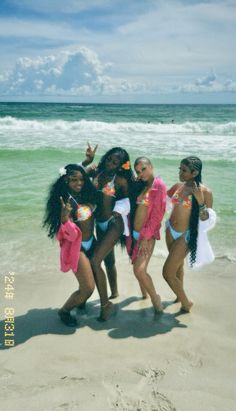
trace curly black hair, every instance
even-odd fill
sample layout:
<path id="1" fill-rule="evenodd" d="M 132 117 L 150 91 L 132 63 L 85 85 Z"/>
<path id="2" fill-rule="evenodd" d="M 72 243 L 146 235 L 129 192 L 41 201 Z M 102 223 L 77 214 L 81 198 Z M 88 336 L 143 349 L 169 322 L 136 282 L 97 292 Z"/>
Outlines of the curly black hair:
<path id="1" fill-rule="evenodd" d="M 189 227 L 190 235 L 188 242 L 188 247 L 190 251 L 190 266 L 193 266 L 196 260 L 197 239 L 198 235 L 199 210 L 199 206 L 197 201 L 192 194 L 192 207 L 191 211 Z M 198 175 L 193 178 L 196 183 L 198 187 L 202 181 L 202 175 L 201 177 L 202 167 L 202 162 L 198 157 L 194 156 L 189 156 L 181 161 L 181 164 L 183 164 L 189 168 L 191 172 L 198 171 Z"/>
<path id="2" fill-rule="evenodd" d="M 95 188 L 91 182 L 88 175 L 82 166 L 75 164 L 69 164 L 64 167 L 66 171 L 65 175 L 59 177 L 50 187 L 43 222 L 43 226 L 48 232 L 48 237 L 54 238 L 59 229 L 61 222 L 61 206 L 60 197 L 62 197 L 64 202 L 68 201 L 69 194 L 68 190 L 67 177 L 74 175 L 78 171 L 83 175 L 84 184 L 80 194 L 82 199 L 80 200 L 82 204 L 89 204 L 87 203 L 96 204 L 97 202 L 97 192 Z"/>

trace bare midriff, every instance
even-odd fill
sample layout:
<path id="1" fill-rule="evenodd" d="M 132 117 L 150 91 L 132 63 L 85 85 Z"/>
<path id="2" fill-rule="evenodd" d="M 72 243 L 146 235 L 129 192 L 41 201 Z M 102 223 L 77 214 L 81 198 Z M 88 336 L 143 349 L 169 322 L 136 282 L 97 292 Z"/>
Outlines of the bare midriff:
<path id="1" fill-rule="evenodd" d="M 105 221 L 109 219 L 111 217 L 113 208 L 114 208 L 115 198 L 107 195 L 101 192 L 99 192 L 98 195 L 98 203 L 96 213 L 96 217 L 98 220 L 99 221 Z"/>
<path id="2" fill-rule="evenodd" d="M 134 222 L 134 228 L 136 231 L 140 231 L 146 221 L 148 212 L 148 208 L 146 205 L 142 204 L 138 204 L 136 210 Z"/>
<path id="3" fill-rule="evenodd" d="M 176 231 L 180 231 L 183 232 L 188 230 L 189 226 L 190 214 L 191 216 L 192 202 L 191 195 L 184 195 L 183 191 L 183 187 L 179 187 L 174 194 L 171 199 L 173 206 L 172 215 L 171 213 L 170 221 L 172 226 Z"/>
<path id="4" fill-rule="evenodd" d="M 92 214 L 91 217 L 84 221 L 76 221 L 77 226 L 79 227 L 82 233 L 82 240 L 85 241 L 89 240 L 93 235 L 94 225 L 94 217 Z"/>

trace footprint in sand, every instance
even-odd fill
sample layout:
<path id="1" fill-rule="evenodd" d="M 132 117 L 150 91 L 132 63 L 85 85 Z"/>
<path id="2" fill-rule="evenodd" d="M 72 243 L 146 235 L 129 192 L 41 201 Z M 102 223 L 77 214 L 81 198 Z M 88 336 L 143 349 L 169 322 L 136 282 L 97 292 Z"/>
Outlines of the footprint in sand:
<path id="1" fill-rule="evenodd" d="M 164 370 L 152 367 L 149 367 L 145 369 L 135 369 L 135 372 L 140 375 L 147 378 L 148 379 L 150 383 L 154 383 L 163 379 L 165 375 L 165 371 Z"/>
<path id="2" fill-rule="evenodd" d="M 80 404 L 77 402 L 71 401 L 73 402 L 68 403 L 64 403 L 60 404 L 54 408 L 52 409 L 55 411 L 78 411 L 80 408 Z"/>
<path id="3" fill-rule="evenodd" d="M 130 411 L 151 411 L 149 410 L 157 411 L 155 410 L 162 411 L 177 411 L 171 402 L 166 396 L 159 392 L 154 388 L 142 394 L 145 396 L 145 399 L 135 398 L 134 392 L 130 393 L 130 395 L 125 393 L 118 385 L 116 388 L 116 399 L 111 402 L 111 410 L 125 411 L 129 410 Z M 137 397 L 140 397 L 140 395 L 137 391 Z"/>
<path id="4" fill-rule="evenodd" d="M 184 354 L 185 358 L 189 361 L 190 366 L 194 368 L 201 368 L 203 365 L 203 361 L 201 357 L 194 352 L 185 352 Z"/>

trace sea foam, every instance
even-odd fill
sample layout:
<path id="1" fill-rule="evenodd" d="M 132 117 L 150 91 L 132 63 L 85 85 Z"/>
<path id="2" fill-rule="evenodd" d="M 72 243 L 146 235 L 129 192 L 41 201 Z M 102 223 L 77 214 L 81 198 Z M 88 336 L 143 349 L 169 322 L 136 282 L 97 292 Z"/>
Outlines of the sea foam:
<path id="1" fill-rule="evenodd" d="M 79 148 L 86 145 L 88 140 L 93 144 L 99 144 L 101 148 L 106 149 L 112 146 L 120 145 L 125 147 L 129 150 L 148 155 L 152 155 L 160 157 L 167 157 L 182 156 L 187 153 L 197 153 L 205 159 L 213 157 L 216 159 L 236 160 L 236 122 L 221 123 L 205 122 L 185 122 L 181 124 L 165 123 L 125 122 L 106 122 L 82 120 L 78 121 L 56 120 L 26 120 L 7 116 L 0 119 L 0 148 L 23 149 L 35 149 L 48 147 L 55 148 Z"/>

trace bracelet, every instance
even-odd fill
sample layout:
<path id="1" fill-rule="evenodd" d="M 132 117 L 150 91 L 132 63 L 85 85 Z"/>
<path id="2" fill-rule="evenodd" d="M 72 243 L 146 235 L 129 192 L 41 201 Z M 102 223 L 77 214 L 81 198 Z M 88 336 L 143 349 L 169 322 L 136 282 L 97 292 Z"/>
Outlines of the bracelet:
<path id="1" fill-rule="evenodd" d="M 207 211 L 207 208 L 205 204 L 204 204 L 200 206 L 199 207 L 199 214 L 201 214 Z"/>

